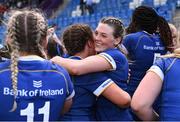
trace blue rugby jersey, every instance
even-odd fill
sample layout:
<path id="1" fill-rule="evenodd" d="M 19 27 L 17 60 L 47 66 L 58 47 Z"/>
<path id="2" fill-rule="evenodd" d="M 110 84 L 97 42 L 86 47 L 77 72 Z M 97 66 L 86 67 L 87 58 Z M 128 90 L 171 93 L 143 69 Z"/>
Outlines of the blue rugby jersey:
<path id="1" fill-rule="evenodd" d="M 161 92 L 158 98 L 159 102 L 158 103 L 159 111 L 160 121 L 180 121 L 180 100 L 180 87 L 179 83 L 180 79 L 180 59 L 178 58 L 163 58 L 158 60 L 157 60 L 154 65 L 150 68 L 150 71 L 152 71 L 156 73 L 161 79 L 163 83 L 162 85 Z"/>
<path id="2" fill-rule="evenodd" d="M 65 69 L 57 65 L 53 64 L 49 61 L 41 58 L 37 56 L 26 56 L 24 57 L 20 57 L 18 63 L 18 67 L 19 71 L 18 76 L 18 84 L 17 82 L 18 95 L 16 100 L 17 102 L 17 109 L 13 112 L 9 112 L 13 105 L 14 99 L 12 87 L 11 75 L 10 66 L 10 60 L 0 64 L 0 101 L 1 99 L 0 108 L 0 120 L 3 121 L 12 121 L 10 120 L 17 121 L 53 121 L 58 120 L 61 111 L 65 101 L 68 99 L 73 97 L 74 93 L 73 86 L 70 79 L 69 75 Z"/>
<path id="3" fill-rule="evenodd" d="M 111 78 L 119 87 L 125 91 L 127 90 L 128 71 L 128 62 L 125 56 L 117 49 L 109 49 L 99 54 L 99 56 L 103 56 L 112 66 L 113 67 L 111 70 L 107 71 L 104 72 L 108 78 Z M 110 101 L 104 97 L 102 96 L 100 96 L 97 101 L 97 113 L 96 111 L 97 119 L 100 121 L 131 121 L 132 119 L 128 108 L 121 108 L 114 104 Z"/>
<path id="4" fill-rule="evenodd" d="M 164 47 L 160 38 L 159 35 L 155 34 L 150 34 L 144 31 L 140 31 L 142 32 L 138 32 L 130 34 L 129 34 L 124 38 L 123 43 L 126 48 L 127 48 L 129 55 L 129 67 L 131 72 L 130 79 L 128 85 L 128 91 L 132 97 L 137 87 L 142 79 L 146 73 L 147 70 L 152 66 L 154 61 L 156 60 L 157 56 L 166 54 L 167 52 Z"/>
<path id="5" fill-rule="evenodd" d="M 106 76 L 105 73 L 95 72 L 97 73 L 91 73 L 83 75 L 77 76 L 71 76 L 74 87 L 76 93 L 73 99 L 73 103 L 69 112 L 65 114 L 63 118 L 60 120 L 67 121 L 94 121 L 96 120 L 95 115 L 95 106 L 97 97 L 109 86 L 114 82 Z M 81 58 L 76 56 L 72 56 L 71 59 L 81 60 Z"/>

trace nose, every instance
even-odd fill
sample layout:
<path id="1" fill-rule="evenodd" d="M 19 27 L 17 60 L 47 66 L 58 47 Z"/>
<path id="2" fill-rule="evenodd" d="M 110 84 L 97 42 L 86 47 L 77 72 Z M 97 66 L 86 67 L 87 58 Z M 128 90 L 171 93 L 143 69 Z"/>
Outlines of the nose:
<path id="1" fill-rule="evenodd" d="M 95 43 L 99 43 L 100 42 L 100 38 L 97 36 L 95 39 Z"/>
<path id="2" fill-rule="evenodd" d="M 100 35 L 98 34 L 95 35 L 95 40 L 100 40 Z"/>

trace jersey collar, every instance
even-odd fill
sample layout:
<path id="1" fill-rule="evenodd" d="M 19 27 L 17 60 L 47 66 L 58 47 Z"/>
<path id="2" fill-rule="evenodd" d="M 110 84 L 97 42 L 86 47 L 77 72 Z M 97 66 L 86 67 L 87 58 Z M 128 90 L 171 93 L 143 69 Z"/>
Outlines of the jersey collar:
<path id="1" fill-rule="evenodd" d="M 41 57 L 36 55 L 29 55 L 27 56 L 20 56 L 18 60 L 23 61 L 43 61 L 46 60 Z"/>

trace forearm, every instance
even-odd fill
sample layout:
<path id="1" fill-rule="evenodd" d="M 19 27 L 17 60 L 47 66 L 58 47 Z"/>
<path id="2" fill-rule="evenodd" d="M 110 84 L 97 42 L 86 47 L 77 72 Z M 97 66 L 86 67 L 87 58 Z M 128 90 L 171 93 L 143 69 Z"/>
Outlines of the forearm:
<path id="1" fill-rule="evenodd" d="M 57 64 L 66 68 L 71 75 L 80 75 L 89 73 L 94 72 L 104 71 L 110 69 L 111 69 L 111 65 L 106 61 L 107 60 L 102 57 L 96 56 L 91 56 L 85 59 L 81 60 L 77 60 L 64 58 L 57 56 L 53 58 L 50 60 Z"/>
<path id="2" fill-rule="evenodd" d="M 74 60 L 66 58 L 62 58 L 62 57 L 57 56 L 55 57 L 54 57 L 50 60 L 53 62 L 59 65 L 65 67 L 63 68 L 67 68 L 66 69 L 69 73 L 73 75 L 77 75 L 78 74 L 76 69 L 77 69 L 79 68 L 75 68 L 78 63 L 77 64 L 78 60 Z"/>
<path id="3" fill-rule="evenodd" d="M 145 121 L 158 121 L 159 120 L 159 116 L 152 108 L 144 109 L 146 108 L 143 109 L 140 111 L 135 112 L 137 116 L 141 119 Z"/>
<path id="4" fill-rule="evenodd" d="M 126 108 L 130 106 L 131 99 L 130 95 L 118 86 L 113 82 L 113 83 L 106 88 L 102 93 L 102 95 L 113 103 L 117 105 L 118 107 L 122 108 Z"/>
<path id="5" fill-rule="evenodd" d="M 63 115 L 69 111 L 71 107 L 72 103 L 72 99 L 68 99 L 70 100 L 65 101 L 64 105 L 60 114 Z"/>

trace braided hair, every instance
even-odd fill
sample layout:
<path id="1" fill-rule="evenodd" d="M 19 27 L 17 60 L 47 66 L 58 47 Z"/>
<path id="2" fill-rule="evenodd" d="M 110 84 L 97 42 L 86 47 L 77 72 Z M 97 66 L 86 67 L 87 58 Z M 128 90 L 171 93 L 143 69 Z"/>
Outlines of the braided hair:
<path id="1" fill-rule="evenodd" d="M 131 22 L 129 26 L 126 31 L 127 33 L 128 34 L 133 33 L 144 30 L 145 31 L 151 34 L 159 32 L 160 36 L 161 39 L 166 49 L 171 52 L 174 50 L 173 47 L 173 42 L 170 28 L 167 21 L 162 17 L 158 15 L 156 11 L 152 8 L 147 6 L 138 6 L 133 13 Z"/>
<path id="2" fill-rule="evenodd" d="M 178 48 L 174 50 L 173 53 L 167 54 L 160 57 L 169 57 L 167 58 L 171 57 L 180 58 L 180 48 Z"/>
<path id="3" fill-rule="evenodd" d="M 17 106 L 16 99 L 18 94 L 17 93 L 18 73 L 18 59 L 21 53 L 32 54 L 38 55 L 44 58 L 46 57 L 42 46 L 44 42 L 44 39 L 46 39 L 47 28 L 47 24 L 45 19 L 43 15 L 40 12 L 31 10 L 25 10 L 23 11 L 14 11 L 12 15 L 9 19 L 9 21 L 7 27 L 7 37 L 10 45 L 11 51 L 11 72 L 12 86 L 14 94 L 14 102 L 13 107 L 10 111 L 10 112 L 15 111 L 15 110 Z"/>

